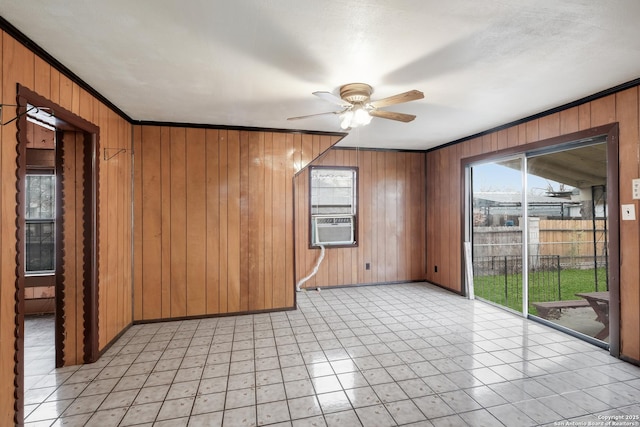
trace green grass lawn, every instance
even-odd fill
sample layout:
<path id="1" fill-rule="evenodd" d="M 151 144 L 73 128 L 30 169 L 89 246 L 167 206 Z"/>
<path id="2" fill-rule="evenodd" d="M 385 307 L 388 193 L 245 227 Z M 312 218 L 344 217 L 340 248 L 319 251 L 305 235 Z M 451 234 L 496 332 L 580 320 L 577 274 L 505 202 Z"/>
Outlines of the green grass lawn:
<path id="1" fill-rule="evenodd" d="M 595 281 L 595 269 L 563 269 L 560 273 L 560 284 L 558 288 L 558 272 L 529 272 L 529 302 L 535 302 L 580 299 L 574 294 L 582 292 L 596 292 Z M 522 277 L 519 273 L 509 275 L 480 276 L 474 277 L 474 287 L 475 295 L 482 298 L 513 309 L 522 312 Z M 606 269 L 598 267 L 598 291 L 606 291 Z M 528 309 L 531 314 L 538 314 L 531 304 Z"/>

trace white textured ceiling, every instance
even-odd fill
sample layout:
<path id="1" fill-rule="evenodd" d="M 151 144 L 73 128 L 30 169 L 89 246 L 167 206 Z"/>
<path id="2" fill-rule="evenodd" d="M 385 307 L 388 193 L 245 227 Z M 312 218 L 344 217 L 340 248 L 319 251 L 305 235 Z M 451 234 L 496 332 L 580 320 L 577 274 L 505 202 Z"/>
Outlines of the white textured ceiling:
<path id="1" fill-rule="evenodd" d="M 575 100 L 640 77 L 640 0 L 446 0 L 108 0 L 0 0 L 0 15 L 135 120 L 329 131 L 340 131 L 338 116 L 331 115 L 290 122 L 287 117 L 335 110 L 333 105 L 310 94 L 314 91 L 337 91 L 342 83 L 364 82 L 374 86 L 373 100 L 413 89 L 424 91 L 425 99 L 385 109 L 418 115 L 414 122 L 403 123 L 374 118 L 369 126 L 353 130 L 339 145 L 382 148 L 425 149 L 492 128 Z"/>

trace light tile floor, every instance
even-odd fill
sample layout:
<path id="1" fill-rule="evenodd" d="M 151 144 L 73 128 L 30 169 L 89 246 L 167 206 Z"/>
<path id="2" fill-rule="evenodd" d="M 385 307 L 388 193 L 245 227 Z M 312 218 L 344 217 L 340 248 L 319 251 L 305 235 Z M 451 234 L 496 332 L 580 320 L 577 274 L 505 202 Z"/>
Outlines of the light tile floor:
<path id="1" fill-rule="evenodd" d="M 637 421 L 640 414 L 640 368 L 613 358 L 600 348 L 479 301 L 472 301 L 425 283 L 300 292 L 296 311 L 138 325 L 132 327 L 94 364 L 54 370 L 37 381 L 25 393 L 26 426 L 249 426 L 263 425 L 280 426 L 500 426 L 559 425 L 554 422 L 570 420 L 578 424 L 604 425 L 609 416 L 628 417 L 618 421 Z"/>
<path id="2" fill-rule="evenodd" d="M 28 389 L 38 383 L 55 368 L 55 322 L 53 313 L 43 315 L 31 315 L 25 316 L 25 338 L 24 342 L 25 350 L 25 388 Z"/>

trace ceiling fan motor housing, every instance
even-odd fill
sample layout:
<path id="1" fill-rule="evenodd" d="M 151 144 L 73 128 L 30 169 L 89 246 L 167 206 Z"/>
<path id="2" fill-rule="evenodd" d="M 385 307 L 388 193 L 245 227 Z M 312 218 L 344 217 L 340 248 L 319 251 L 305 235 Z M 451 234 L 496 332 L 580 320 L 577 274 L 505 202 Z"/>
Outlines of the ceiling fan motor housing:
<path id="1" fill-rule="evenodd" d="M 340 97 L 345 100 L 353 104 L 360 104 L 369 102 L 373 90 L 371 86 L 367 84 L 361 83 L 349 83 L 351 84 L 346 84 L 340 87 Z"/>

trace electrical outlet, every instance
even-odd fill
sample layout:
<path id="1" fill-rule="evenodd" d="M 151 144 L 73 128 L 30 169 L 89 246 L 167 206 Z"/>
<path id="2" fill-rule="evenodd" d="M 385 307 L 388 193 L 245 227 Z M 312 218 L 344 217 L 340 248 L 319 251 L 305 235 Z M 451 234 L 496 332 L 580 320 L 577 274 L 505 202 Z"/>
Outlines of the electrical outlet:
<path id="1" fill-rule="evenodd" d="M 640 200 L 640 178 L 638 179 L 633 179 L 632 182 L 632 198 L 635 200 Z"/>
<path id="2" fill-rule="evenodd" d="M 633 204 L 623 204 L 625 205 L 621 205 L 622 219 L 627 221 L 631 220 L 632 221 L 636 219 L 635 209 L 635 205 Z"/>
<path id="3" fill-rule="evenodd" d="M 437 273 L 438 271 L 438 266 L 436 266 L 438 265 L 434 266 L 434 272 Z"/>
<path id="4" fill-rule="evenodd" d="M 366 263 L 365 266 L 365 270 L 370 270 L 370 263 Z"/>

